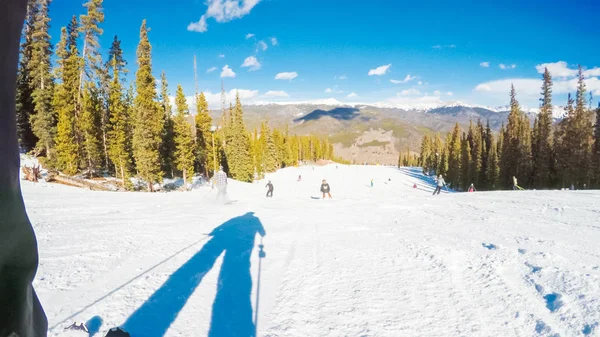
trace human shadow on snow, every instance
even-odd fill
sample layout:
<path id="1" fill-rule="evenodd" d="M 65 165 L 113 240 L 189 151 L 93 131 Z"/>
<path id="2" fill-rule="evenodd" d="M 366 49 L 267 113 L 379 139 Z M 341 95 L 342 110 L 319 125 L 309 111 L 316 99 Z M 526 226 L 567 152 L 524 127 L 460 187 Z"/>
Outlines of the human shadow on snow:
<path id="1" fill-rule="evenodd" d="M 252 281 L 250 270 L 250 261 L 257 233 L 262 236 L 266 234 L 260 219 L 250 212 L 231 219 L 216 228 L 209 234 L 212 238 L 192 257 L 169 277 L 167 281 L 146 300 L 126 321 L 122 327 L 134 336 L 155 337 L 164 336 L 204 277 L 212 268 L 217 258 L 225 251 L 217 285 L 217 292 L 213 303 L 211 323 L 208 337 L 227 336 L 255 336 L 256 330 L 252 317 L 253 310 L 251 303 Z"/>

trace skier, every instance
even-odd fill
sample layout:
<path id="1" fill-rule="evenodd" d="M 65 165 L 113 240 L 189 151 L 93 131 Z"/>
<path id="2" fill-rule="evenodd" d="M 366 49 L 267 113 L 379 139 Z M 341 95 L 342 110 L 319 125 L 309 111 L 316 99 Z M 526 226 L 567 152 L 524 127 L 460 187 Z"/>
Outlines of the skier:
<path id="1" fill-rule="evenodd" d="M 370 183 L 371 185 L 372 188 L 374 186 L 374 182 L 372 178 Z"/>
<path id="2" fill-rule="evenodd" d="M 440 174 L 438 177 L 437 182 L 437 186 L 433 193 L 433 195 L 440 194 L 441 190 L 445 185 L 445 182 L 442 175 Z"/>
<path id="3" fill-rule="evenodd" d="M 269 180 L 267 185 L 264 187 L 268 187 L 268 191 L 267 192 L 266 197 L 271 198 L 273 197 L 273 187 L 274 189 L 273 185 L 270 180 Z"/>
<path id="4" fill-rule="evenodd" d="M 223 171 L 223 167 L 221 165 L 218 172 L 215 175 L 213 179 L 218 191 L 217 196 L 217 200 L 221 198 L 221 196 L 225 197 L 227 194 L 227 174 Z"/>
<path id="5" fill-rule="evenodd" d="M 471 183 L 470 188 L 469 186 L 468 192 L 475 192 L 476 190 L 473 183 Z"/>
<path id="6" fill-rule="evenodd" d="M 302 178 L 300 174 L 298 177 L 298 181 L 301 181 Z"/>
<path id="7" fill-rule="evenodd" d="M 323 178 L 322 183 L 320 190 L 323 194 L 323 199 L 325 199 L 326 195 L 331 199 L 332 197 L 330 193 L 330 187 L 328 183 L 327 183 L 325 179 L 324 180 Z"/>
<path id="8" fill-rule="evenodd" d="M 513 190 L 519 190 L 518 182 L 516 176 L 513 176 Z"/>

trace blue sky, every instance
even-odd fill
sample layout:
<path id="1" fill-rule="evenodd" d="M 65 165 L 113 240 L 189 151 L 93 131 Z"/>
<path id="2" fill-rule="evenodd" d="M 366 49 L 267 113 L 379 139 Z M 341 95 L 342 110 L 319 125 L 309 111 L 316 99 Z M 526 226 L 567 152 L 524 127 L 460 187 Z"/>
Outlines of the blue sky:
<path id="1" fill-rule="evenodd" d="M 194 93 L 193 56 L 198 58 L 199 89 L 206 92 L 212 105 L 218 104 L 221 78 L 227 91 L 238 88 L 245 103 L 261 101 L 307 101 L 333 98 L 343 102 L 387 103 L 402 106 L 436 104 L 440 102 L 458 100 L 466 103 L 495 106 L 507 104 L 509 83 L 515 83 L 521 103 L 532 109 L 537 106 L 541 70 L 547 65 L 555 77 L 555 105 L 563 105 L 567 92 L 574 92 L 574 70 L 579 63 L 587 70 L 588 87 L 600 98 L 600 27 L 593 16 L 600 8 L 598 1 L 576 1 L 506 0 L 498 4 L 486 4 L 480 1 L 439 1 L 245 0 L 177 0 L 173 1 L 143 0 L 105 0 L 104 34 L 101 41 L 104 56 L 115 33 L 121 39 L 129 69 L 135 71 L 135 55 L 141 21 L 147 18 L 153 50 L 153 64 L 156 77 L 165 70 L 173 95 L 177 84 L 182 84 L 187 95 Z M 84 13 L 83 0 L 56 1 L 51 6 L 53 43 L 58 41 L 60 27 L 66 25 L 70 17 Z M 233 73 L 236 77 L 222 77 Z"/>

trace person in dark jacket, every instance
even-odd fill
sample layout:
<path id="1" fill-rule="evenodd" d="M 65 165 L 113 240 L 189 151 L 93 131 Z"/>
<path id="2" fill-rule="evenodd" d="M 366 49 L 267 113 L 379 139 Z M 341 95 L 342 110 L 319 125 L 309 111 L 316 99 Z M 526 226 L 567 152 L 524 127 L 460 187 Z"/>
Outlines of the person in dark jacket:
<path id="1" fill-rule="evenodd" d="M 323 199 L 325 199 L 326 195 L 331 199 L 332 197 L 330 193 L 330 187 L 328 183 L 327 183 L 325 179 L 324 180 L 323 178 L 322 183 L 320 190 L 323 194 Z"/>
<path id="2" fill-rule="evenodd" d="M 19 177 L 19 148 L 17 140 L 17 129 L 15 109 L 15 91 L 19 53 L 19 42 L 27 7 L 28 0 L 0 0 L 0 172 L 0 336 L 43 337 L 47 335 L 47 320 L 32 284 L 38 265 L 38 252 L 35 234 L 27 215 L 20 188 Z"/>
<path id="3" fill-rule="evenodd" d="M 269 179 L 267 186 L 266 184 L 265 188 L 266 186 L 268 189 L 266 196 L 267 197 L 271 197 L 272 199 L 273 195 L 273 189 L 274 189 L 273 185 Z"/>

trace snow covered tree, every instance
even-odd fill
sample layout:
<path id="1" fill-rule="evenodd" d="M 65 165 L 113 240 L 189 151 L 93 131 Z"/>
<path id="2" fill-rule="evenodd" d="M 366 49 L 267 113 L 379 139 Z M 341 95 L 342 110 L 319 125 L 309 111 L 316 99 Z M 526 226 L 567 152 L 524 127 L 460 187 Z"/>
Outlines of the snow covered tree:
<path id="1" fill-rule="evenodd" d="M 148 192 L 154 192 L 153 184 L 162 180 L 160 149 L 162 141 L 161 137 L 164 124 L 164 113 L 160 110 L 156 101 L 156 83 L 152 72 L 151 45 L 148 39 L 148 30 L 146 24 L 146 20 L 143 20 L 140 30 L 140 41 L 137 50 L 137 59 L 138 69 L 136 73 L 136 88 L 137 94 L 135 98 L 135 122 L 133 138 L 133 151 L 137 170 L 139 174 L 148 184 Z"/>
<path id="2" fill-rule="evenodd" d="M 40 151 L 45 152 L 46 156 L 50 161 L 54 160 L 53 156 L 54 140 L 56 132 L 56 115 L 52 108 L 53 88 L 53 79 L 51 75 L 51 61 L 52 49 L 49 32 L 50 27 L 49 6 L 50 0 L 35 0 L 32 6 L 37 6 L 37 10 L 33 11 L 34 14 L 35 12 L 31 45 L 31 58 L 28 64 L 28 69 L 32 91 L 31 95 L 33 99 L 34 107 L 34 113 L 30 115 L 30 121 L 33 133 L 39 139 L 36 148 Z"/>
<path id="3" fill-rule="evenodd" d="M 195 158 L 194 151 L 194 140 L 191 127 L 187 120 L 189 116 L 189 107 L 181 85 L 178 85 L 176 95 L 176 100 L 177 114 L 175 118 L 175 133 L 174 137 L 175 147 L 175 163 L 177 167 L 183 174 L 184 186 L 187 190 L 187 182 L 194 174 L 194 162 Z"/>

